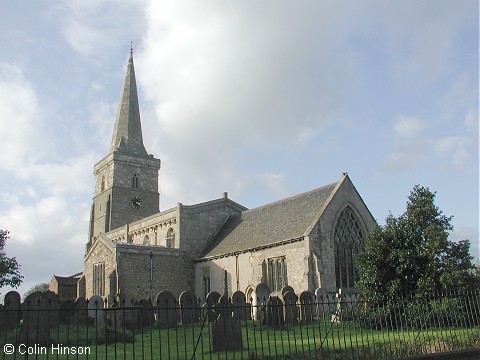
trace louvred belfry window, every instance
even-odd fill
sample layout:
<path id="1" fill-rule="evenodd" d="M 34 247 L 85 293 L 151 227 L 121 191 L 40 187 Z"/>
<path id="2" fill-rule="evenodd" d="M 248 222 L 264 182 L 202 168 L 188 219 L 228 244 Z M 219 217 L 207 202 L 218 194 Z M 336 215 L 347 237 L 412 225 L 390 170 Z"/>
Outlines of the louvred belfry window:
<path id="1" fill-rule="evenodd" d="M 359 278 L 358 272 L 355 267 L 355 258 L 357 254 L 363 251 L 364 234 L 358 218 L 350 207 L 346 207 L 342 212 L 337 221 L 334 232 L 335 262 L 336 288 L 350 288 L 354 287 Z"/>

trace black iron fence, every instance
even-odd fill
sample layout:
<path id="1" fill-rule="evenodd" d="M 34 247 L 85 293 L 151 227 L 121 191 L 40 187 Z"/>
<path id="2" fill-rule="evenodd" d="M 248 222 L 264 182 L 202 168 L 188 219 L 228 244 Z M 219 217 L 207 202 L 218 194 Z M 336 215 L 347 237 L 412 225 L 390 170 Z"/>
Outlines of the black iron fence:
<path id="1" fill-rule="evenodd" d="M 230 299 L 215 293 L 208 294 L 206 305 L 187 297 L 176 301 L 170 293 L 157 297 L 155 304 L 148 300 L 108 304 L 99 298 L 61 303 L 53 293 L 38 293 L 20 305 L 18 297 L 6 298 L 4 306 L 0 308 L 0 352 L 2 359 L 244 359 L 393 359 L 415 355 L 469 348 L 480 348 L 480 291 L 466 293 L 448 293 L 397 298 L 364 299 L 354 294 L 328 294 L 316 296 L 305 291 L 299 296 L 289 292 L 280 295 L 246 301 L 243 294 L 236 294 Z"/>

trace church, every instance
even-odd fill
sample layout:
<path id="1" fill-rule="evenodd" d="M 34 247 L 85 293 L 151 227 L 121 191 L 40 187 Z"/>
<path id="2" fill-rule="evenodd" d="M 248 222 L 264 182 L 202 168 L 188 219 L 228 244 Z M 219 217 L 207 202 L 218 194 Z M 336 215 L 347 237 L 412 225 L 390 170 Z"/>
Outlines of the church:
<path id="1" fill-rule="evenodd" d="M 250 210 L 230 198 L 226 192 L 218 199 L 191 205 L 179 203 L 174 207 L 160 211 L 158 185 L 161 162 L 146 150 L 143 140 L 132 50 L 128 63 L 108 154 L 94 165 L 94 191 L 90 217 L 88 241 L 85 248 L 83 273 L 77 283 L 77 297 L 99 295 L 111 302 L 115 299 L 154 299 L 161 290 L 169 290 L 176 298 L 184 290 L 192 291 L 199 299 L 205 299 L 207 292 L 214 291 L 229 295 L 238 290 L 245 292 L 247 299 L 254 295 L 256 285 L 265 283 L 273 294 L 286 285 L 290 286 L 298 293 L 305 290 L 334 292 L 339 288 L 355 292 L 355 282 L 358 278 L 354 263 L 355 255 L 362 251 L 364 238 L 376 222 L 346 172 L 338 180 L 310 191 Z"/>

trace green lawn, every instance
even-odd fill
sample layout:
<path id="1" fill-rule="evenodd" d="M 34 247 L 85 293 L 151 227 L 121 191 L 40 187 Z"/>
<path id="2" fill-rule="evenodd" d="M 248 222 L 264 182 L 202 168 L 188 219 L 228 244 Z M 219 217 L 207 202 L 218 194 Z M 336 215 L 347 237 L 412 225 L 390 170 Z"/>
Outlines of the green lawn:
<path id="1" fill-rule="evenodd" d="M 262 325 L 258 322 L 242 322 L 242 336 L 243 346 L 242 350 L 226 352 L 211 352 L 208 323 L 202 328 L 202 323 L 168 328 L 147 327 L 142 329 L 126 330 L 120 328 L 116 329 L 109 327 L 105 329 L 84 326 L 62 325 L 51 329 L 50 337 L 53 343 L 65 346 L 78 345 L 80 351 L 90 350 L 90 355 L 66 354 L 67 349 L 49 349 L 45 349 L 46 354 L 30 355 L 29 359 L 135 359 L 192 359 L 196 345 L 195 359 L 335 359 L 388 359 L 424 353 L 474 347 L 480 347 L 480 328 L 464 329 L 440 329 L 387 331 L 361 329 L 352 322 L 334 323 L 323 321 L 309 325 L 286 325 L 280 330 Z M 6 333 L 0 333 L 2 346 L 0 353 L 3 359 L 24 358 L 23 354 L 11 355 L 4 354 L 3 343 L 18 343 L 18 331 Z"/>

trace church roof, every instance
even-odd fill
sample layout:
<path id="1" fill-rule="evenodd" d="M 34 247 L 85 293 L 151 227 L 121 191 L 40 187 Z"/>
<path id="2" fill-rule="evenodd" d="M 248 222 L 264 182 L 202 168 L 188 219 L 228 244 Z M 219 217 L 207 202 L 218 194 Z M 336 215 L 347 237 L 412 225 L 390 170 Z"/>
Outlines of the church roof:
<path id="1" fill-rule="evenodd" d="M 140 117 L 139 105 L 134 66 L 133 59 L 133 51 L 131 50 L 119 103 L 111 142 L 110 149 L 110 153 L 117 150 L 126 153 L 143 156 L 147 154 L 143 141 Z"/>
<path id="2" fill-rule="evenodd" d="M 323 209 L 328 203 L 337 186 L 345 177 L 334 183 L 291 197 L 269 204 L 243 212 L 230 218 L 216 235 L 199 259 L 223 256 L 271 246 L 281 243 L 301 240 L 305 234 L 319 217 Z"/>
<path id="3" fill-rule="evenodd" d="M 54 275 L 54 277 L 59 285 L 66 286 L 76 286 L 77 283 L 79 279 L 80 278 L 75 275 L 79 275 L 77 274 L 71 276 L 65 277 Z"/>

